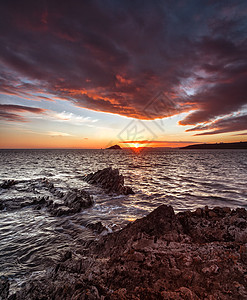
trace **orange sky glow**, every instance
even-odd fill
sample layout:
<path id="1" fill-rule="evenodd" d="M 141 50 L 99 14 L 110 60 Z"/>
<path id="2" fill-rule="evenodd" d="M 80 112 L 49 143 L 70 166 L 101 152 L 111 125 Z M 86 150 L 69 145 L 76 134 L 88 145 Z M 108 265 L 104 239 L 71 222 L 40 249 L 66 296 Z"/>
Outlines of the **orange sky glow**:
<path id="1" fill-rule="evenodd" d="M 237 5 L 218 1 L 207 3 L 196 1 L 186 4 L 180 1 L 169 7 L 161 2 L 145 1 L 139 7 L 130 1 L 114 1 L 104 4 L 99 1 L 73 1 L 66 4 L 43 2 L 38 4 L 34 1 L 27 4 L 20 2 L 4 1 L 0 8 L 1 31 L 0 38 L 0 148 L 76 148 L 99 149 L 118 144 L 122 147 L 179 147 L 197 143 L 234 142 L 245 141 L 247 137 L 247 105 L 246 90 L 247 54 L 245 10 L 247 2 Z"/>

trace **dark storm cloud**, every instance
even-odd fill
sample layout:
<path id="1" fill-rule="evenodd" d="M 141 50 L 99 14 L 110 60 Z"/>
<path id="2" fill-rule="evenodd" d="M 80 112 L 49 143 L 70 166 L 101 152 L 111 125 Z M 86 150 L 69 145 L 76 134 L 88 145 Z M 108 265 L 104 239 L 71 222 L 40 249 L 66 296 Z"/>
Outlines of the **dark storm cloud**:
<path id="1" fill-rule="evenodd" d="M 246 94 L 247 51 L 246 30 L 246 21 L 247 5 L 246 1 L 168 1 L 112 1 L 70 1 L 2 1 L 0 6 L 0 62 L 2 66 L 0 76 L 2 92 L 21 96 L 39 91 L 69 100 L 77 106 L 144 119 L 163 117 L 194 109 L 180 124 L 185 125 L 194 125 L 205 122 L 212 122 L 218 117 L 238 111 L 247 103 Z M 144 111 L 150 101 L 161 90 L 176 103 L 168 112 L 162 109 L 154 115 Z"/>
<path id="2" fill-rule="evenodd" d="M 0 119 L 10 121 L 27 122 L 27 121 L 24 117 L 17 113 L 25 112 L 29 112 L 37 114 L 41 114 L 45 112 L 47 110 L 41 108 L 24 106 L 18 105 L 4 104 L 0 104 Z"/>
<path id="3" fill-rule="evenodd" d="M 240 116 L 233 116 L 222 119 L 217 120 L 212 123 L 203 125 L 200 125 L 193 128 L 186 130 L 189 131 L 203 131 L 205 132 L 195 134 L 196 136 L 203 135 L 220 134 L 228 132 L 232 132 L 241 131 L 247 130 L 247 115 L 242 115 Z"/>

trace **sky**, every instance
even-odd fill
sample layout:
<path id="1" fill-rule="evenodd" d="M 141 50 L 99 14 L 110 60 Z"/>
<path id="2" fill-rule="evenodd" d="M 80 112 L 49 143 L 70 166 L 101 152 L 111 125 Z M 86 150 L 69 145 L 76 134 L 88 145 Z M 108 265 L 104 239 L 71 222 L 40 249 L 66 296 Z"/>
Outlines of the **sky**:
<path id="1" fill-rule="evenodd" d="M 0 0 L 0 148 L 103 148 L 116 144 L 124 147 L 129 146 L 176 147 L 195 143 L 230 142 L 247 141 L 247 1 L 180 0 L 176 1 L 99 0 L 72 0 L 6 1 Z"/>

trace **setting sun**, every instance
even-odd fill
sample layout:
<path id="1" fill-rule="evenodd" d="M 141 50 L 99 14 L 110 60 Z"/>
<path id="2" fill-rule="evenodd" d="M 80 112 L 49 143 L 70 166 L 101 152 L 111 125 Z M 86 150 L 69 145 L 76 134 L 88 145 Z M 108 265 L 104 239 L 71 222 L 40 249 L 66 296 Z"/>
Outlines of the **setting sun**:
<path id="1" fill-rule="evenodd" d="M 137 148 L 141 147 L 140 146 L 140 144 L 136 143 L 135 144 L 134 143 L 132 147 Z"/>

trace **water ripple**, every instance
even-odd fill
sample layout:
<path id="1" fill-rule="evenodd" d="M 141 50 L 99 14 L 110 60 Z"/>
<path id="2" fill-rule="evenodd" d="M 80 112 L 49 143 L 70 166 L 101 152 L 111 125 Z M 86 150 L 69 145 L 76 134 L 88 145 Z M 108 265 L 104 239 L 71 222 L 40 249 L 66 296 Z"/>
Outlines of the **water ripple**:
<path id="1" fill-rule="evenodd" d="M 45 176 L 61 189 L 78 188 L 85 189 L 93 195 L 95 202 L 94 206 L 73 216 L 53 217 L 49 216 L 45 210 L 36 211 L 31 207 L 25 207 L 10 211 L 0 211 L 0 263 L 1 267 L 0 274 L 9 276 L 20 282 L 22 277 L 31 272 L 39 272 L 45 266 L 57 261 L 62 253 L 66 250 L 80 251 L 82 242 L 95 237 L 94 233 L 85 227 L 88 223 L 100 221 L 105 225 L 121 227 L 129 221 L 143 216 L 161 204 L 171 204 L 177 212 L 187 209 L 194 209 L 205 205 L 214 206 L 247 207 L 247 150 L 184 150 L 162 151 L 153 149 L 149 151 L 142 152 L 138 155 L 128 150 L 117 151 L 95 150 L 0 150 L 1 175 L 0 182 L 7 179 L 13 179 L 19 182 L 8 190 L 0 189 L 0 201 L 7 200 L 17 204 L 37 196 L 48 194 L 47 190 L 40 191 L 39 180 Z M 128 196 L 118 195 L 113 196 L 107 195 L 99 188 L 88 184 L 81 180 L 81 176 L 87 173 L 93 172 L 109 166 L 119 169 L 124 176 L 126 185 L 131 185 L 136 194 Z"/>

